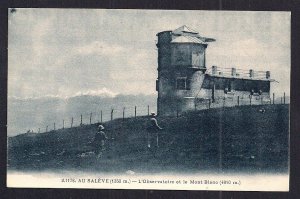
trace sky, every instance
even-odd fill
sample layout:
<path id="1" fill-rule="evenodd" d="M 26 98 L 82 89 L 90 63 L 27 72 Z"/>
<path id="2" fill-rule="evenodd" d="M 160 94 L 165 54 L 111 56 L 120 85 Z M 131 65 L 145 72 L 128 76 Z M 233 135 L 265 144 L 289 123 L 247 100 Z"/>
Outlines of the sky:
<path id="1" fill-rule="evenodd" d="M 8 96 L 24 99 L 51 96 L 66 98 L 83 94 L 109 96 L 113 97 L 119 94 L 142 94 L 149 95 L 156 94 L 155 87 L 155 81 L 157 77 L 157 62 L 156 33 L 167 30 L 173 30 L 184 25 L 198 31 L 200 35 L 215 38 L 216 42 L 209 43 L 206 54 L 206 67 L 210 68 L 213 64 L 222 67 L 235 67 L 239 69 L 249 69 L 271 71 L 271 78 L 279 82 L 271 84 L 271 92 L 289 94 L 290 88 L 290 12 L 208 11 L 187 11 L 179 10 L 175 11 L 161 10 L 116 10 L 94 9 L 20 9 L 8 15 Z"/>

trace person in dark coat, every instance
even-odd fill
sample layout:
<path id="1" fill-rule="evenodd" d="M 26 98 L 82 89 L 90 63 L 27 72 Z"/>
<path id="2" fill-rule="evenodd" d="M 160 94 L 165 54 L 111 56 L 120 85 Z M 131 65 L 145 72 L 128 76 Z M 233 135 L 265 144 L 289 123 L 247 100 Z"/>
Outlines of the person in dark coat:
<path id="1" fill-rule="evenodd" d="M 98 158 L 102 155 L 102 153 L 105 149 L 105 142 L 108 138 L 105 133 L 104 130 L 105 129 L 103 125 L 99 125 L 98 128 L 98 130 L 96 134 L 95 133 L 94 142 L 93 144 L 95 149 L 95 154 L 96 154 Z"/>
<path id="2" fill-rule="evenodd" d="M 156 118 L 156 114 L 155 113 L 151 113 L 150 120 L 150 125 L 147 130 L 148 130 L 147 135 L 148 144 L 148 148 L 152 148 L 150 147 L 154 146 L 158 148 L 159 147 L 158 140 L 158 132 L 163 129 L 159 126 Z"/>

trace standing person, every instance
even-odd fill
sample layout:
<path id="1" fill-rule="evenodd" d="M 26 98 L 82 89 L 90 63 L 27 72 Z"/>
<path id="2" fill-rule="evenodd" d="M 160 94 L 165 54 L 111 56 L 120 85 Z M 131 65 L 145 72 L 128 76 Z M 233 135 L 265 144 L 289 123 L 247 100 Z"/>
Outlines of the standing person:
<path id="1" fill-rule="evenodd" d="M 148 148 L 151 148 L 152 145 L 156 146 L 154 145 L 156 139 L 156 145 L 157 149 L 159 147 L 158 142 L 158 131 L 163 129 L 158 125 L 156 118 L 156 114 L 152 112 L 150 118 L 150 126 L 148 127 L 147 138 L 148 144 Z"/>
<path id="2" fill-rule="evenodd" d="M 99 125 L 98 128 L 98 130 L 96 134 L 95 135 L 93 143 L 94 145 L 95 151 L 96 156 L 97 154 L 97 158 L 100 158 L 105 148 L 105 142 L 108 138 L 105 133 L 104 130 L 105 129 L 103 125 Z"/>

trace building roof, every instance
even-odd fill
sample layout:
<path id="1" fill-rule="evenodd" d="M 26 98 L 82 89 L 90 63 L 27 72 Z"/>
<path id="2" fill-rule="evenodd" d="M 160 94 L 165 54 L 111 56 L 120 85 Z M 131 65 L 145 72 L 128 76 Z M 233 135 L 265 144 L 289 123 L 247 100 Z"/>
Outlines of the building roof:
<path id="1" fill-rule="evenodd" d="M 174 38 L 171 42 L 172 43 L 193 43 L 202 44 L 206 44 L 206 43 L 197 37 L 193 37 L 185 35 L 181 36 L 179 36 Z"/>
<path id="2" fill-rule="evenodd" d="M 233 79 L 251 80 L 256 81 L 266 81 L 275 82 L 277 81 L 273 79 L 269 79 L 260 77 L 252 77 L 252 78 L 245 76 L 238 76 L 222 75 L 214 75 L 207 73 L 206 74 L 206 75 L 211 77 L 214 78 L 218 78 Z"/>
<path id="3" fill-rule="evenodd" d="M 198 32 L 190 28 L 185 25 L 182 26 L 172 31 L 172 43 L 191 43 L 206 44 L 206 42 L 212 42 L 217 40 L 210 38 L 200 36 Z"/>
<path id="4" fill-rule="evenodd" d="M 182 34 L 183 32 L 195 34 L 198 34 L 198 32 L 190 28 L 185 25 L 182 26 L 172 31 L 173 34 Z"/>
<path id="5" fill-rule="evenodd" d="M 213 68 L 214 67 L 210 68 L 206 71 L 206 75 L 207 75 L 213 78 L 228 78 L 232 79 L 232 78 L 236 79 L 253 80 L 268 81 L 272 82 L 276 80 L 269 78 L 267 78 L 267 71 L 254 71 L 253 69 L 253 74 L 250 78 L 250 70 L 240 69 L 236 68 L 232 68 L 216 67 L 214 72 L 213 73 Z M 234 74 L 232 73 L 232 69 L 234 69 Z"/>

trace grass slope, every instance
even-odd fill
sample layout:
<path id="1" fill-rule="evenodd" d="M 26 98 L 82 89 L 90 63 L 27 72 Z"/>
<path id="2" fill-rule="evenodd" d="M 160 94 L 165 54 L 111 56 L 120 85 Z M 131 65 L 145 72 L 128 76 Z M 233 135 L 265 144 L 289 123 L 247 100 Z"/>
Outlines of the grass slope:
<path id="1" fill-rule="evenodd" d="M 107 136 L 115 139 L 107 141 L 107 149 L 101 159 L 96 159 L 94 155 L 88 152 L 92 150 L 88 143 L 92 140 L 97 129 L 97 124 L 89 125 L 37 134 L 24 134 L 9 138 L 8 143 L 8 170 L 61 170 L 65 169 L 72 170 L 123 172 L 130 170 L 138 172 L 151 172 L 174 171 L 188 172 L 209 170 L 218 171 L 273 171 L 286 172 L 288 168 L 289 111 L 288 105 L 265 105 L 261 106 L 253 106 L 231 107 L 190 112 L 179 117 L 158 117 L 158 122 L 164 129 L 160 134 L 160 148 L 154 153 L 147 150 L 146 129 L 149 124 L 149 117 L 128 118 L 124 120 L 118 119 L 105 123 Z M 265 113 L 260 112 L 261 107 L 265 109 Z"/>

